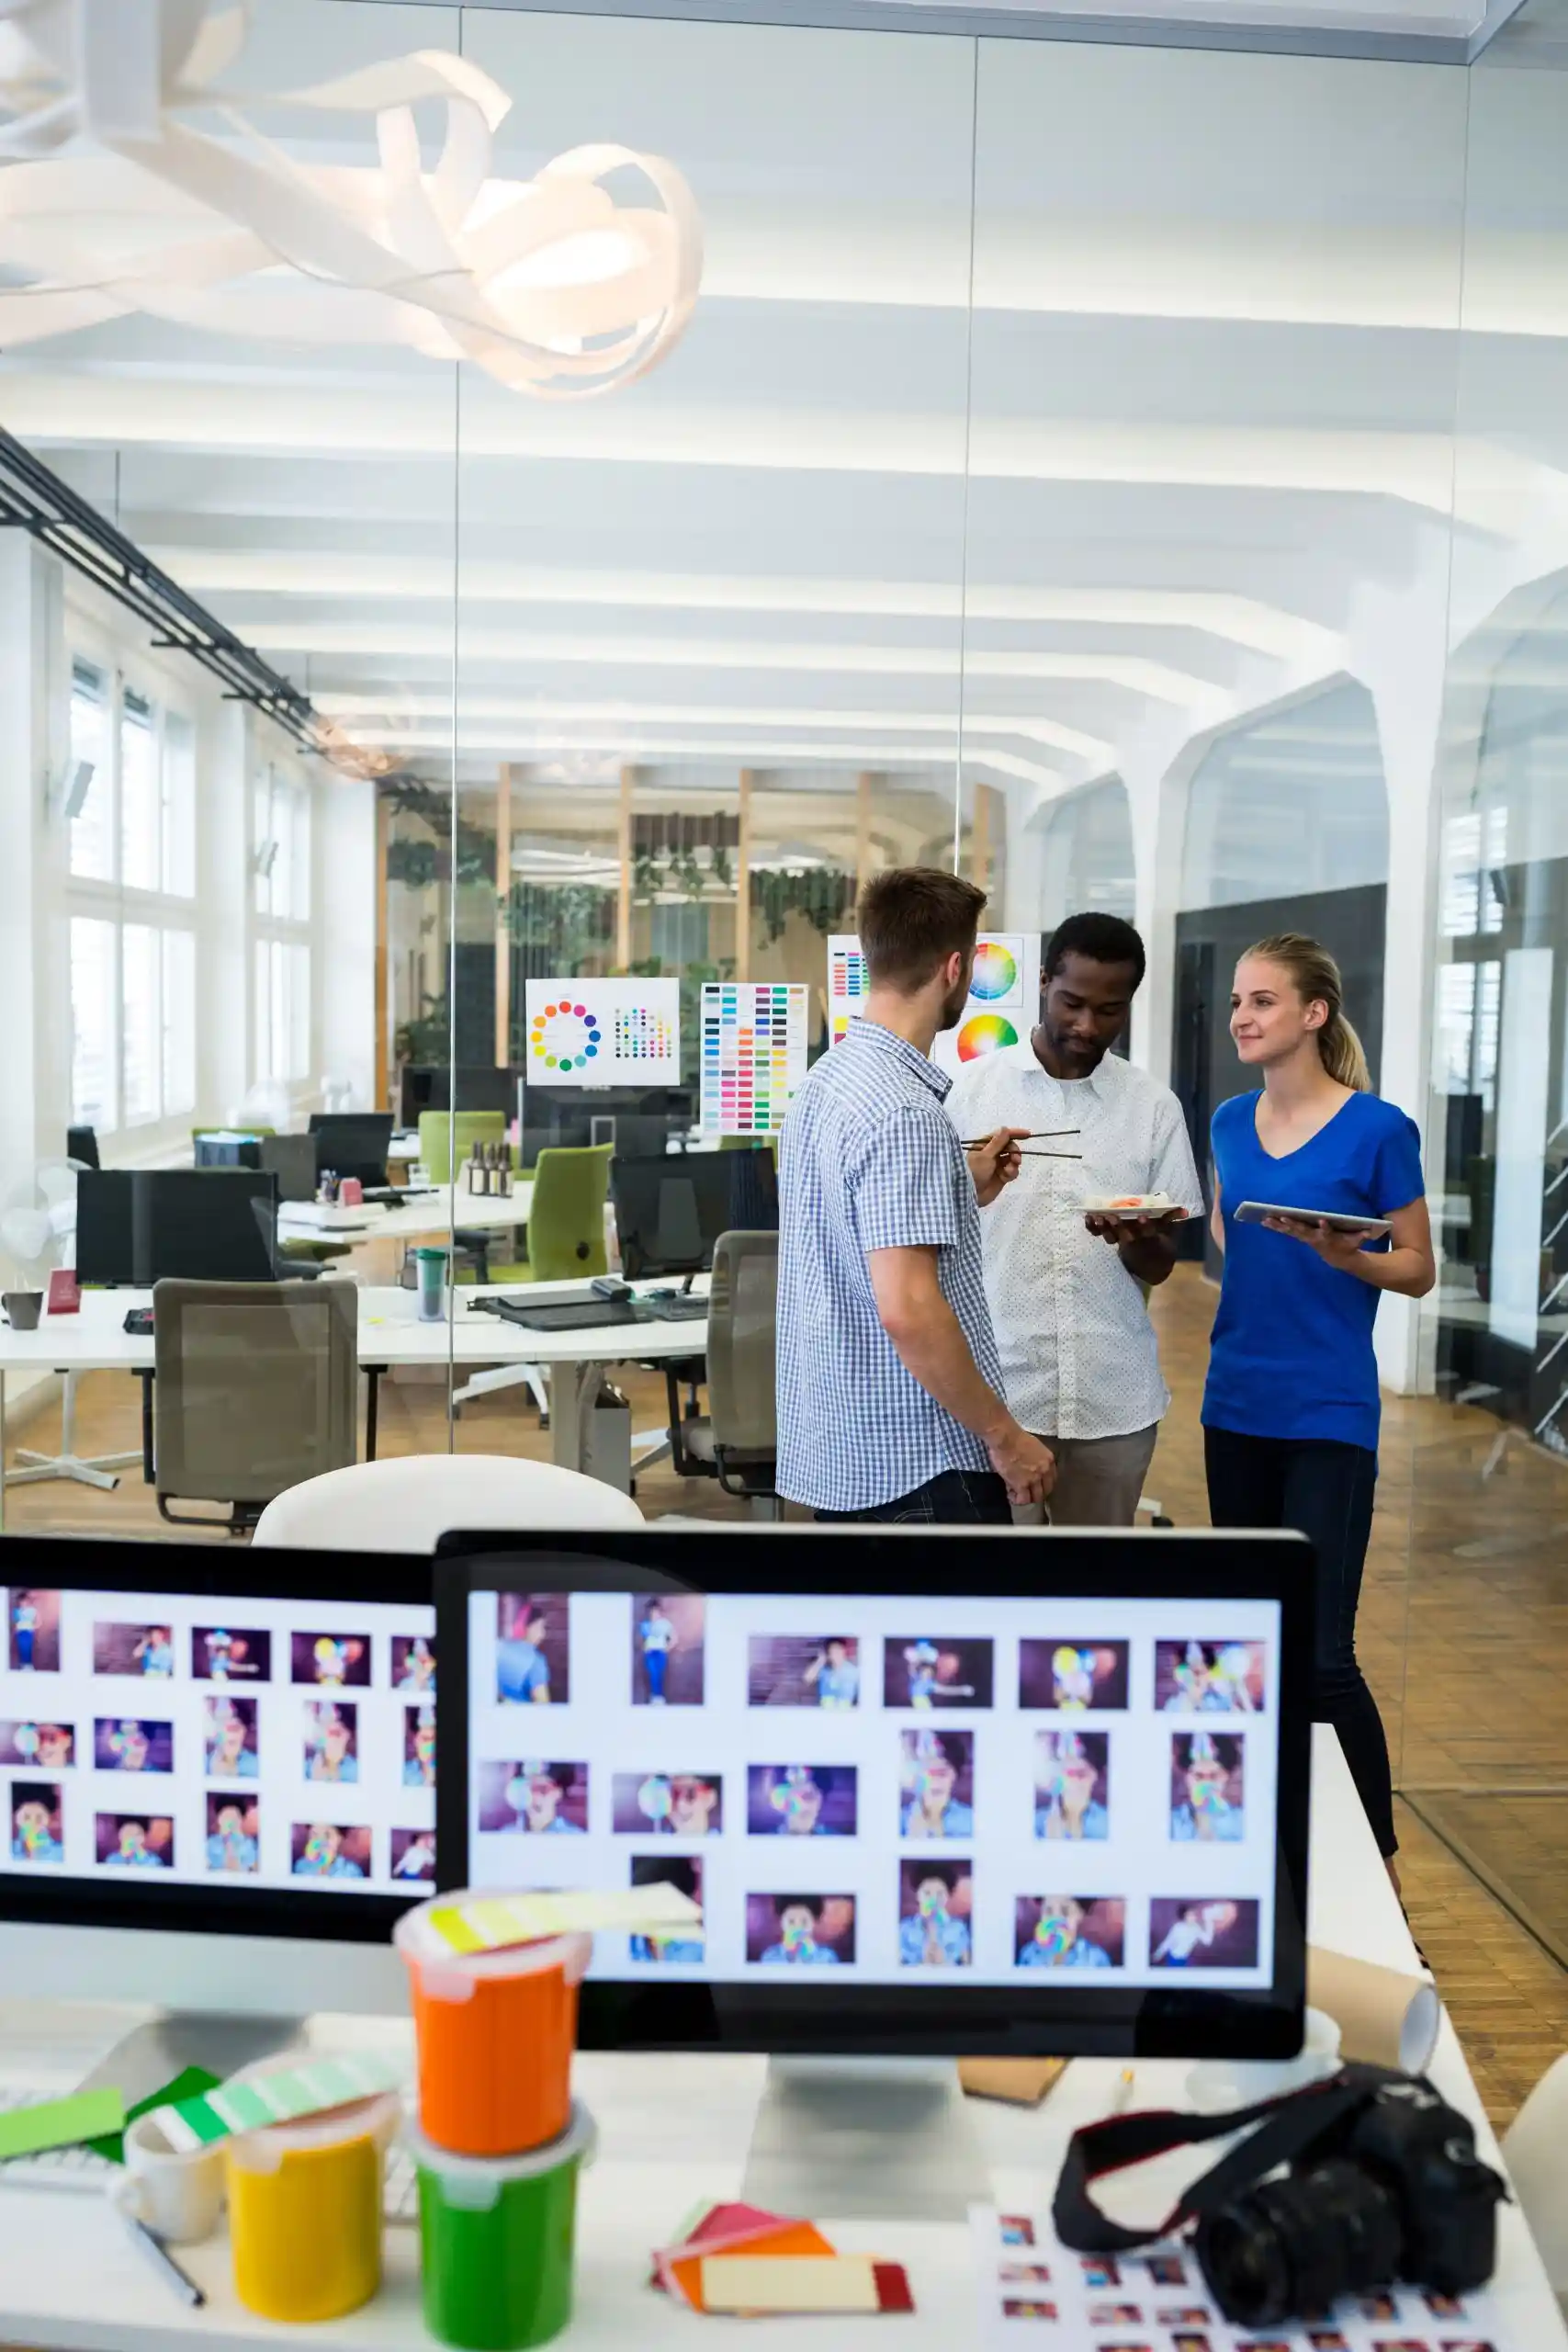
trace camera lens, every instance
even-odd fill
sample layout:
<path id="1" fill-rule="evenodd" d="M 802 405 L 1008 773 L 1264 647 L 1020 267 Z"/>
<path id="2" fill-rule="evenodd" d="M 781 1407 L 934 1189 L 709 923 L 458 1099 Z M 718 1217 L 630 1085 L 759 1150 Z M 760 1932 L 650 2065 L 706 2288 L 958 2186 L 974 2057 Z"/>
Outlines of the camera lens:
<path id="1" fill-rule="evenodd" d="M 1247 2327 L 1270 2325 L 1326 2312 L 1338 2297 L 1386 2285 L 1398 2276 L 1403 2242 L 1398 2209 L 1375 2178 L 1352 2164 L 1336 2159 L 1313 2170 L 1261 2185 L 1206 2219 L 1197 2230 L 1196 2252 L 1207 2283 L 1227 2321 Z"/>

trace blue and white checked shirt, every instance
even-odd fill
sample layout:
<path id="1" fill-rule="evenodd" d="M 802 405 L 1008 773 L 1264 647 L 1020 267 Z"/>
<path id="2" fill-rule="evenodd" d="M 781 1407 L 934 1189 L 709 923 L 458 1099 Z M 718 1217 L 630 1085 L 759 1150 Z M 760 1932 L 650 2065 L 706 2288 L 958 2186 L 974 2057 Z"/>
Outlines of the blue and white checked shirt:
<path id="1" fill-rule="evenodd" d="M 869 1252 L 890 1247 L 935 1247 L 940 1285 L 959 1321 L 982 1376 L 1001 1395 L 1000 1370 L 984 1285 L 979 1208 L 959 1139 L 942 1108 L 951 1081 L 917 1049 L 878 1023 L 863 1018 L 814 1066 L 792 1104 L 782 1132 L 777 1360 L 777 1487 L 782 1496 L 817 1510 L 854 1512 L 898 1499 L 945 1471 L 989 1469 L 985 1445 L 944 1410 L 906 1370 L 881 1325 L 866 1264 Z"/>

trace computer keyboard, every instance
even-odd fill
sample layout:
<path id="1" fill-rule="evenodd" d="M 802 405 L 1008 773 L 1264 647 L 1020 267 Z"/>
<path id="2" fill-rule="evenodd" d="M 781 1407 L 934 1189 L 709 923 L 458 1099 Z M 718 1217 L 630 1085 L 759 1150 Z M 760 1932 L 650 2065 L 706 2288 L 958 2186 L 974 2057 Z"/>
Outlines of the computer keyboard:
<path id="1" fill-rule="evenodd" d="M 104 2194 L 124 2168 L 86 2147 L 75 2145 L 0 2162 L 0 2197 L 11 2187 Z M 388 2223 L 407 2225 L 418 2222 L 418 2176 L 411 2155 L 404 2146 L 395 2143 L 386 2157 L 383 2182 L 383 2215 Z M 51 2098 L 67 2095 L 73 2085 L 50 2084 L 21 2086 L 0 2084 L 0 2113 Z"/>
<path id="2" fill-rule="evenodd" d="M 706 1298 L 682 1295 L 669 1299 L 649 1298 L 642 1302 L 658 1320 L 674 1323 L 705 1320 L 709 1313 L 709 1303 Z"/>

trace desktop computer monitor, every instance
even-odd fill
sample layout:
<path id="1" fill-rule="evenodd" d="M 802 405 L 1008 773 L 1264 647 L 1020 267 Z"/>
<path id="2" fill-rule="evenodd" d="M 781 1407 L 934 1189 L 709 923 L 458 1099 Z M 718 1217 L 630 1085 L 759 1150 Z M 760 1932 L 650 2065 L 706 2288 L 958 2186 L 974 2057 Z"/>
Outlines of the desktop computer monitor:
<path id="1" fill-rule="evenodd" d="M 445 1753 L 436 1809 L 440 1883 L 483 1890 L 672 1883 L 701 1903 L 701 1921 L 664 1938 L 599 1936 L 583 1991 L 581 2036 L 588 2046 L 717 2044 L 795 2053 L 1286 2055 L 1299 2050 L 1304 1990 L 1313 1584 L 1310 1549 L 1298 1535 L 763 1529 L 631 1532 L 445 1538 L 435 1566 Z"/>
<path id="2" fill-rule="evenodd" d="M 316 1142 L 317 1176 L 331 1169 L 338 1177 L 355 1177 L 367 1187 L 383 1187 L 388 1182 L 388 1160 L 393 1124 L 390 1113 L 313 1114 L 308 1130 Z"/>
<path id="3" fill-rule="evenodd" d="M 502 1112 L 510 1117 L 516 1113 L 518 1077 L 516 1070 L 504 1065 L 406 1065 L 400 1073 L 399 1110 L 400 1123 L 405 1129 L 416 1128 L 420 1115 L 425 1111 Z"/>
<path id="4" fill-rule="evenodd" d="M 81 1167 L 96 1170 L 100 1165 L 99 1150 L 96 1130 L 91 1125 L 71 1125 L 67 1132 L 67 1158 Z"/>
<path id="5" fill-rule="evenodd" d="M 716 1241 L 728 1230 L 776 1230 L 778 1224 L 776 1177 L 772 1154 L 761 1149 L 612 1159 L 610 1178 L 624 1275 L 631 1281 L 711 1270 Z"/>
<path id="6" fill-rule="evenodd" d="M 430 1560 L 264 1549 L 217 1554 L 165 1544 L 10 1538 L 0 1561 L 0 1980 L 7 1990 L 157 2001 L 172 2007 L 268 2015 L 296 2007 L 404 2008 L 407 1988 L 385 1947 L 394 1917 L 434 1887 L 435 1657 Z"/>
<path id="7" fill-rule="evenodd" d="M 250 1170 L 222 1169 L 85 1171 L 78 1176 L 76 1272 L 82 1283 L 147 1287 L 165 1277 L 221 1281 L 269 1281 L 276 1278 L 277 1178 L 268 1173 Z"/>
<path id="8" fill-rule="evenodd" d="M 666 1114 L 619 1111 L 592 1114 L 590 1121 L 590 1140 L 596 1145 L 609 1143 L 617 1158 L 655 1159 L 664 1158 L 671 1123 Z"/>
<path id="9" fill-rule="evenodd" d="M 303 1203 L 314 1200 L 317 1188 L 317 1139 L 308 1134 L 304 1136 L 281 1136 L 262 1139 L 258 1161 L 263 1171 L 276 1177 L 279 1201 L 283 1203 Z"/>

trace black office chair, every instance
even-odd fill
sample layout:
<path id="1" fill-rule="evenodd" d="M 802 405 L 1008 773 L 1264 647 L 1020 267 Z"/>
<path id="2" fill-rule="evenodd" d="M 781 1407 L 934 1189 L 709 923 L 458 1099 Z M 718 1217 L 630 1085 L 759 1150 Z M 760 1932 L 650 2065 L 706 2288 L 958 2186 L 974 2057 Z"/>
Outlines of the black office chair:
<path id="1" fill-rule="evenodd" d="M 95 1128 L 90 1125 L 73 1125 L 68 1128 L 67 1144 L 67 1158 L 81 1166 L 96 1171 L 100 1169 L 99 1148 Z"/>

